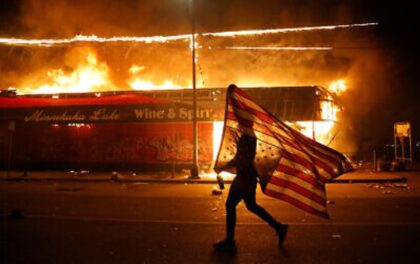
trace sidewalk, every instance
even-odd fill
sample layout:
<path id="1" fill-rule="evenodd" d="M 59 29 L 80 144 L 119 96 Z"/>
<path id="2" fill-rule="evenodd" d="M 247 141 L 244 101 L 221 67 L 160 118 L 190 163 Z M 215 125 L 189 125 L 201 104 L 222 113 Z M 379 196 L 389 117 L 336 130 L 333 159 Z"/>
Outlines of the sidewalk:
<path id="1" fill-rule="evenodd" d="M 187 172 L 173 174 L 170 172 L 157 172 L 153 173 L 149 172 L 116 172 L 78 171 L 29 171 L 26 175 L 21 171 L 11 171 L 9 174 L 5 171 L 0 171 L 0 181 L 75 181 L 98 182 L 127 182 L 162 183 L 193 183 L 212 184 L 217 183 L 216 175 L 212 173 L 201 173 L 199 179 L 191 179 Z M 407 181 L 403 174 L 411 172 L 377 172 L 365 170 L 356 170 L 352 172 L 344 174 L 333 180 L 331 183 L 357 183 L 380 182 L 402 182 Z M 235 175 L 223 175 L 225 183 L 230 183 Z"/>

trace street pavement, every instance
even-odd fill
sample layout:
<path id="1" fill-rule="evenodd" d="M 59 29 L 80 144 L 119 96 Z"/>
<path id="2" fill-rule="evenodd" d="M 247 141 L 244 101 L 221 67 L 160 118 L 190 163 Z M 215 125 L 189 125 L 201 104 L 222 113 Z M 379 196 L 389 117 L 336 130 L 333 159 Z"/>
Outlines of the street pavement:
<path id="1" fill-rule="evenodd" d="M 79 180 L 68 181 L 60 180 L 0 180 L 0 263 L 7 263 L 416 263 L 420 256 L 418 245 L 420 238 L 420 172 L 404 172 L 397 175 L 405 181 L 382 181 L 385 177 L 378 177 L 379 181 L 360 182 L 356 181 L 327 184 L 328 207 L 331 219 L 327 220 L 306 213 L 285 203 L 263 195 L 258 187 L 257 201 L 278 219 L 290 225 L 289 233 L 285 244 L 281 249 L 277 244 L 274 231 L 254 215 L 248 212 L 242 202 L 238 207 L 238 220 L 236 236 L 238 252 L 234 254 L 215 252 L 211 244 L 224 237 L 224 205 L 227 190 L 214 194 L 217 183 L 193 182 L 185 178 L 182 182 L 115 181 L 105 180 L 96 182 Z M 371 172 L 357 171 L 362 179 L 372 179 Z M 31 172 L 27 177 L 33 177 Z"/>

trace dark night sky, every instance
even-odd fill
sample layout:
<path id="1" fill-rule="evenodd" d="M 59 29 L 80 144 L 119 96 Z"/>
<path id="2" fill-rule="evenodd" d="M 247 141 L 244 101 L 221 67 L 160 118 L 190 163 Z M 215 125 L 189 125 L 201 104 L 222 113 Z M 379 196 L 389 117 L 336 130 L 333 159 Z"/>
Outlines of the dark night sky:
<path id="1" fill-rule="evenodd" d="M 300 1 L 290 0 L 286 1 L 276 0 L 195 0 L 197 31 L 202 32 L 310 26 L 372 22 L 380 22 L 372 33 L 375 39 L 375 43 L 369 46 L 369 42 L 363 42 L 367 52 L 380 50 L 385 61 L 392 61 L 393 73 L 385 81 L 384 96 L 364 113 L 364 105 L 358 105 L 358 100 L 351 101 L 350 106 L 358 109 L 355 113 L 355 120 L 365 130 L 371 130 L 366 137 L 379 137 L 382 141 L 392 141 L 392 126 L 395 121 L 412 121 L 415 140 L 420 140 L 420 111 L 417 105 L 419 100 L 417 64 L 419 60 L 415 38 L 417 33 L 418 17 L 415 6 L 404 2 L 359 0 L 347 1 L 342 0 Z M 7 37 L 55 38 L 64 37 L 71 37 L 77 34 L 95 34 L 99 36 L 130 35 L 170 35 L 190 32 L 189 0 L 159 0 L 153 1 L 107 0 L 95 1 L 73 0 L 1 0 L 0 5 L 0 36 Z M 376 93 L 381 93 L 381 87 L 371 88 Z M 352 95 L 363 97 L 365 92 L 360 92 Z M 346 46 L 355 44 L 349 41 Z"/>

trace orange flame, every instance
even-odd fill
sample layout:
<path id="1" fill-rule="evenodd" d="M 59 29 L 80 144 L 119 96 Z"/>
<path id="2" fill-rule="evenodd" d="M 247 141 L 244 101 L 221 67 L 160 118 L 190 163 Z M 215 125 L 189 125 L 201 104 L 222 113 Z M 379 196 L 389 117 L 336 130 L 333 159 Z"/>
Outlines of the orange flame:
<path id="1" fill-rule="evenodd" d="M 333 102 L 332 97 L 328 96 L 327 99 L 324 100 L 320 102 L 321 112 L 321 119 L 328 121 L 337 121 L 337 114 L 339 110 L 339 108 Z"/>
<path id="2" fill-rule="evenodd" d="M 73 38 L 53 39 L 31 39 L 9 38 L 0 38 L 0 44 L 16 46 L 41 46 L 50 47 L 56 45 L 63 45 L 75 43 L 82 43 L 97 42 L 101 43 L 112 42 L 129 42 L 152 43 L 161 43 L 169 41 L 187 41 L 191 39 L 191 34 L 182 34 L 184 35 L 162 36 L 139 37 L 137 36 L 123 36 L 106 38 L 93 35 L 88 36 L 82 35 L 77 35 Z M 361 27 L 366 27 L 377 26 L 378 22 L 373 22 L 369 23 L 347 24 L 320 26 L 288 28 L 267 29 L 259 30 L 246 30 L 225 32 L 205 33 L 200 34 L 205 37 L 207 36 L 214 37 L 226 37 L 249 36 L 283 33 L 312 31 L 331 30 Z M 195 35 L 199 36 L 199 33 Z"/>
<path id="3" fill-rule="evenodd" d="M 169 41 L 187 41 L 190 39 L 190 35 L 161 36 L 140 37 L 132 36 L 134 37 L 129 36 L 111 37 L 110 38 L 100 37 L 93 35 L 88 36 L 82 35 L 77 35 L 73 38 L 55 39 L 31 39 L 9 38 L 0 38 L 0 44 L 15 46 L 40 46 L 49 47 L 57 45 L 65 45 L 75 43 L 89 43 L 94 42 L 101 43 L 124 42 L 152 43 L 163 43 Z"/>
<path id="4" fill-rule="evenodd" d="M 328 88 L 330 92 L 335 93 L 333 94 L 339 95 L 341 94 L 347 90 L 347 86 L 346 85 L 345 80 L 338 80 L 331 83 Z"/>
<path id="5" fill-rule="evenodd" d="M 116 90 L 116 86 L 112 81 L 110 77 L 110 70 L 108 66 L 105 62 L 98 62 L 96 54 L 92 49 L 82 49 L 82 58 L 75 69 L 68 73 L 59 68 L 48 71 L 44 79 L 44 84 L 35 87 L 30 80 L 31 85 L 15 88 L 18 94 L 50 94 L 71 93 L 98 92 L 111 91 Z M 132 65 L 129 70 L 130 78 L 127 83 L 132 90 L 148 90 L 171 89 L 181 89 L 181 85 L 176 85 L 172 80 L 165 80 L 161 83 L 158 84 L 148 80 L 146 80 L 142 74 L 145 68 L 144 66 Z"/>
<path id="6" fill-rule="evenodd" d="M 134 90 L 153 90 L 174 89 L 182 89 L 182 87 L 178 85 L 175 85 L 173 81 L 169 80 L 164 80 L 162 84 L 156 84 L 150 81 L 147 81 L 140 78 L 140 74 L 145 68 L 144 66 L 132 65 L 129 70 L 131 77 L 129 81 L 128 82 L 129 86 Z"/>
<path id="7" fill-rule="evenodd" d="M 321 143 L 326 145 L 329 144 L 333 137 L 333 129 L 335 125 L 335 122 L 331 121 L 300 121 L 293 123 L 288 122 L 286 123 L 296 129 L 307 137 L 312 138 Z"/>
<path id="8" fill-rule="evenodd" d="M 109 73 L 109 68 L 106 63 L 102 63 L 98 62 L 95 52 L 90 49 L 82 51 L 85 55 L 82 61 L 80 61 L 78 67 L 69 73 L 65 73 L 62 69 L 54 69 L 47 72 L 46 83 L 36 87 L 25 87 L 16 89 L 18 93 L 29 94 L 47 94 L 70 93 L 75 93 L 97 91 L 107 91 L 111 90 L 115 87 L 110 80 Z"/>
<path id="9" fill-rule="evenodd" d="M 333 131 L 338 121 L 338 115 L 340 108 L 335 104 L 331 95 L 329 95 L 325 98 L 321 98 L 320 105 L 321 111 L 320 116 L 323 121 L 301 121 L 293 123 L 287 123 L 308 137 L 314 139 L 319 142 L 323 144 L 329 144 L 334 137 Z M 338 96 L 344 93 L 347 89 L 345 82 L 345 80 L 338 80 L 331 83 L 328 89 L 331 93 Z"/>

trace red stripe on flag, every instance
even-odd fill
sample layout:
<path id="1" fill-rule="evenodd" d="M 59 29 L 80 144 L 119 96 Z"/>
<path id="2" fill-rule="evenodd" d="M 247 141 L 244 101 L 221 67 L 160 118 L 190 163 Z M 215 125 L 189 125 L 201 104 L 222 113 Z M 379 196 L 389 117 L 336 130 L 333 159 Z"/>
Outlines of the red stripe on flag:
<path id="1" fill-rule="evenodd" d="M 285 194 L 279 193 L 265 188 L 264 192 L 265 194 L 273 197 L 279 199 L 283 200 L 307 212 L 326 218 L 329 218 L 328 214 L 325 212 L 320 211 L 314 208 L 307 205 L 296 199 Z"/>
<path id="2" fill-rule="evenodd" d="M 266 114 L 268 113 L 261 112 L 255 109 L 250 107 L 246 104 L 245 103 L 238 100 L 231 100 L 230 103 L 231 107 L 237 108 L 244 111 L 248 112 L 254 115 L 263 121 L 268 123 L 271 125 L 279 127 L 275 121 L 272 117 L 273 116 Z"/>
<path id="3" fill-rule="evenodd" d="M 313 148 L 311 149 L 318 148 L 319 148 L 328 153 L 332 155 L 334 155 L 334 157 L 328 156 L 332 158 L 333 158 L 335 163 L 340 162 L 344 162 L 351 167 L 352 166 L 348 163 L 347 158 L 345 158 L 343 154 L 333 149 L 321 144 L 318 142 L 301 134 L 297 131 L 294 131 L 282 124 L 284 126 L 285 126 L 284 129 L 287 129 L 295 138 L 300 139 L 304 141 L 303 143 L 308 143 L 304 145 Z M 323 153 L 323 155 L 328 155 L 324 153 Z M 315 150 L 319 152 L 321 151 L 317 150 Z"/>
<path id="4" fill-rule="evenodd" d="M 319 174 L 318 170 L 316 168 L 313 163 L 312 163 L 298 155 L 293 154 L 284 150 L 282 150 L 282 157 L 294 162 L 300 164 L 318 176 L 321 182 L 326 182 L 327 180 L 328 179 Z"/>
<path id="5" fill-rule="evenodd" d="M 277 171 L 287 173 L 285 174 L 293 175 L 301 179 L 302 180 L 307 182 L 313 185 L 320 190 L 325 190 L 324 185 L 321 183 L 317 181 L 318 180 L 314 178 L 309 176 L 302 172 L 293 168 L 280 164 L 279 164 L 276 169 Z"/>
<path id="6" fill-rule="evenodd" d="M 277 140 L 277 139 L 271 130 L 270 130 L 266 127 L 254 122 L 240 116 L 233 114 L 235 113 L 229 112 L 227 114 L 227 119 L 238 122 L 239 123 L 250 129 L 254 130 L 263 134 L 267 136 L 269 136 Z"/>
<path id="7" fill-rule="evenodd" d="M 314 164 L 319 167 L 326 171 L 326 172 L 332 176 L 335 176 L 336 174 L 330 167 L 321 161 L 312 156 L 308 154 L 308 155 L 311 159 L 312 163 L 299 155 L 291 153 L 283 149 L 282 152 L 283 156 L 288 159 L 303 165 L 304 166 L 313 172 L 321 177 L 326 181 L 329 180 L 323 176 L 319 174 L 318 170 L 315 168 Z"/>
<path id="8" fill-rule="evenodd" d="M 292 190 L 321 205 L 324 206 L 326 205 L 326 200 L 323 198 L 314 193 L 307 189 L 295 183 L 288 181 L 283 180 L 275 177 L 270 177 L 269 182 L 277 186 L 287 188 Z"/>

